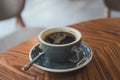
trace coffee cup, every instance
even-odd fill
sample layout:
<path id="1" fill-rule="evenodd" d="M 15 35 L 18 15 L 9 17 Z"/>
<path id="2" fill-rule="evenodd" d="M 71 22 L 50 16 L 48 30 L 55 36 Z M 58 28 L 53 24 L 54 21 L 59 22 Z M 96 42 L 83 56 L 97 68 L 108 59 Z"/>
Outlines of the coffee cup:
<path id="1" fill-rule="evenodd" d="M 49 61 L 54 62 L 77 62 L 79 61 L 81 57 L 80 56 L 82 53 L 82 51 L 80 47 L 79 48 L 81 41 L 82 37 L 81 32 L 73 28 L 67 27 L 51 27 L 53 28 L 48 28 L 44 30 L 41 32 L 40 33 L 38 37 L 40 45 L 40 49 L 41 47 L 42 51 L 45 51 L 44 55 L 46 56 L 44 57 L 47 57 Z"/>

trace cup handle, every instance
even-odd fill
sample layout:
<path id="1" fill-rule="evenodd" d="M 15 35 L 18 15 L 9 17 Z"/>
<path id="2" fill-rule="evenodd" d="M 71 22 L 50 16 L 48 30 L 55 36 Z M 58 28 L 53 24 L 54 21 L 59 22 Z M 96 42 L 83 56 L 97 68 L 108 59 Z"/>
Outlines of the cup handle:
<path id="1" fill-rule="evenodd" d="M 69 61 L 75 63 L 79 61 L 79 60 L 83 58 L 84 55 L 83 52 L 82 48 L 78 47 L 79 46 L 74 46 L 71 50 L 72 55 L 74 52 L 74 56 L 73 57 L 69 59 Z"/>

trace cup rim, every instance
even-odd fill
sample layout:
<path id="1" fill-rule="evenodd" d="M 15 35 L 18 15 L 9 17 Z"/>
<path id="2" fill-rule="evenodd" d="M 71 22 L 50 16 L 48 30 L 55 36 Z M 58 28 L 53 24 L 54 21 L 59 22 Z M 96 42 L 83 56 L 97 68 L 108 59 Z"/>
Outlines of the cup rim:
<path id="1" fill-rule="evenodd" d="M 79 41 L 81 40 L 82 36 L 81 32 L 74 28 L 68 27 L 49 27 L 51 28 L 47 28 L 43 30 L 39 33 L 38 38 L 40 42 L 49 46 L 58 47 L 68 46 L 74 44 Z M 76 33 L 78 36 L 76 40 L 70 43 L 64 44 L 59 44 L 61 45 L 57 44 L 53 44 L 45 42 L 41 37 L 43 33 L 51 29 L 67 29 L 68 31 L 68 29 L 72 31 L 76 32 Z"/>

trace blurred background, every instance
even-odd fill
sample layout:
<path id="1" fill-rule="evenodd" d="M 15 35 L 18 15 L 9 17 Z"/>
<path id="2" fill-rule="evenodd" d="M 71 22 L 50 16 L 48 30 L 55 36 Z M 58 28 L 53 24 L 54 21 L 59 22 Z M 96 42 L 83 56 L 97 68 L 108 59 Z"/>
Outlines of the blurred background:
<path id="1" fill-rule="evenodd" d="M 25 27 L 26 29 L 31 28 L 42 28 L 53 27 L 62 26 L 66 26 L 80 22 L 84 22 L 84 21 L 96 19 L 101 18 L 105 18 L 105 6 L 103 2 L 103 0 L 26 0 L 24 8 L 21 14 L 23 20 L 25 24 Z M 28 37 L 25 37 L 21 35 L 19 36 L 20 38 L 16 37 L 13 39 L 9 39 L 12 38 L 7 36 L 12 35 L 17 36 L 19 35 L 13 35 L 17 32 L 21 33 L 18 31 L 22 29 L 23 28 L 17 27 L 18 25 L 16 23 L 16 19 L 15 17 L 4 20 L 1 20 L 0 23 L 0 45 L 5 45 L 5 47 L 8 46 L 8 43 L 6 42 L 9 42 L 9 45 L 14 43 L 16 43 L 16 44 L 26 40 L 34 36 L 36 36 L 28 33 L 26 36 Z M 115 11 L 112 12 L 112 17 L 120 17 L 120 13 Z M 32 33 L 32 31 L 30 30 L 31 31 L 27 30 Z M 13 40 L 16 39 L 18 39 L 15 41 Z M 23 32 L 27 32 L 25 31 L 23 30 Z M 2 47 L 4 46 L 0 47 L 0 48 L 4 48 Z M 36 35 L 38 34 L 37 32 Z M 25 39 L 20 39 L 23 38 Z M 11 40 L 12 42 L 9 41 Z"/>

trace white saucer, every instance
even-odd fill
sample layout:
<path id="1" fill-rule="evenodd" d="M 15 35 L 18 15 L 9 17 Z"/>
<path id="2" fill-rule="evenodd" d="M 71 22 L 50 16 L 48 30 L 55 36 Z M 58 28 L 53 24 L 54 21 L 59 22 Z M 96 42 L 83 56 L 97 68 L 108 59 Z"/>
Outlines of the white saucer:
<path id="1" fill-rule="evenodd" d="M 82 42 L 80 45 L 80 48 L 82 48 L 84 53 L 84 58 L 86 59 L 82 59 L 78 62 L 81 64 L 77 65 L 79 63 L 70 63 L 72 62 L 66 63 L 58 63 L 50 62 L 48 58 L 44 56 L 44 54 L 39 58 L 37 62 L 33 64 L 35 66 L 40 69 L 50 72 L 55 72 L 59 73 L 66 72 L 74 71 L 83 67 L 87 65 L 91 60 L 93 56 L 92 50 L 91 49 L 86 43 Z M 29 57 L 30 61 L 39 54 L 42 50 L 41 51 L 39 43 L 34 46 L 33 47 L 30 51 L 29 53 Z"/>

